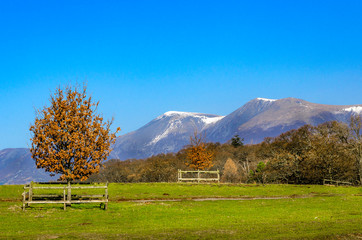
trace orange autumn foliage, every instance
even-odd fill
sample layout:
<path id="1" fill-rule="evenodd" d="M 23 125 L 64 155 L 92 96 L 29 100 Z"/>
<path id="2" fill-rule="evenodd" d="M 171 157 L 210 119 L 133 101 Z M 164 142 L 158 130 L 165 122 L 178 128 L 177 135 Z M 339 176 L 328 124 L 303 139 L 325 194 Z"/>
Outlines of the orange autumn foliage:
<path id="1" fill-rule="evenodd" d="M 65 91 L 59 87 L 50 100 L 50 107 L 46 107 L 42 110 L 38 110 L 35 122 L 30 128 L 32 136 L 31 154 L 36 163 L 37 168 L 44 168 L 45 171 L 57 174 L 61 174 L 60 179 L 69 181 L 76 180 L 84 181 L 92 174 L 98 172 L 102 164 L 102 161 L 108 157 L 111 151 L 110 145 L 115 142 L 116 134 L 120 129 L 118 128 L 115 133 L 111 133 L 110 128 L 113 120 L 104 122 L 102 117 L 95 114 L 99 102 L 93 103 L 91 97 L 87 97 L 85 85 L 82 92 L 78 92 L 76 88 L 66 87 Z"/>
<path id="2" fill-rule="evenodd" d="M 186 149 L 187 159 L 186 165 L 191 168 L 195 169 L 196 170 L 203 170 L 209 168 L 213 166 L 212 159 L 213 161 L 214 154 L 212 151 L 208 150 L 204 141 L 203 140 L 202 135 L 198 136 L 197 132 L 195 132 L 193 137 L 190 137 L 190 143 L 191 145 Z"/>

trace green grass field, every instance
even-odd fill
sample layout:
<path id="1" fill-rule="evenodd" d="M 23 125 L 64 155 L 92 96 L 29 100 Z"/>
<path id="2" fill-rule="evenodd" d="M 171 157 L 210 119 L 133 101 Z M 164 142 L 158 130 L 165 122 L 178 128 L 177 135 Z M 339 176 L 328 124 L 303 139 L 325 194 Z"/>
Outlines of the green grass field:
<path id="1" fill-rule="evenodd" d="M 248 185 L 206 184 L 148 183 L 137 184 L 109 184 L 110 202 L 106 211 L 102 210 L 95 204 L 73 205 L 64 212 L 61 205 L 37 205 L 27 208 L 24 213 L 21 209 L 21 198 L 22 186 L 0 186 L 0 238 L 5 239 L 362 239 L 362 187 L 343 187 L 284 185 Z M 241 198 L 237 200 L 197 201 L 191 200 L 203 198 Z M 159 200 L 158 201 L 132 202 L 128 200 Z M 280 199 L 252 199 L 269 197 L 284 197 Z M 180 201 L 168 201 L 175 198 Z"/>

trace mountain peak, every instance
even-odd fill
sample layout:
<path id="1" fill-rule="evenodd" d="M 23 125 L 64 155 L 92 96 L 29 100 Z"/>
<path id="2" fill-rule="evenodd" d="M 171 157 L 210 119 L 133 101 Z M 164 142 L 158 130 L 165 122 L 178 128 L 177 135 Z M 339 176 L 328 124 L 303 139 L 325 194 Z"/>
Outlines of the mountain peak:
<path id="1" fill-rule="evenodd" d="M 169 111 L 167 112 L 166 112 L 162 115 L 167 116 L 175 116 L 175 115 L 179 116 L 183 116 L 187 117 L 188 116 L 193 116 L 199 113 L 186 112 L 176 111 Z"/>
<path id="2" fill-rule="evenodd" d="M 207 114 L 190 112 L 171 111 L 167 111 L 169 112 L 166 112 L 162 115 L 157 118 L 156 120 L 162 119 L 164 117 L 175 117 L 181 119 L 189 117 L 191 117 L 199 119 L 206 124 L 209 124 L 214 123 L 222 119 L 224 116 L 215 115 L 211 114 Z"/>
<path id="3" fill-rule="evenodd" d="M 274 99 L 260 98 L 256 98 L 256 100 L 269 102 L 273 102 L 278 100 L 279 99 Z"/>
<path id="4" fill-rule="evenodd" d="M 343 109 L 344 111 L 353 113 L 357 114 L 361 114 L 362 112 L 362 106 L 354 106 L 347 108 Z"/>

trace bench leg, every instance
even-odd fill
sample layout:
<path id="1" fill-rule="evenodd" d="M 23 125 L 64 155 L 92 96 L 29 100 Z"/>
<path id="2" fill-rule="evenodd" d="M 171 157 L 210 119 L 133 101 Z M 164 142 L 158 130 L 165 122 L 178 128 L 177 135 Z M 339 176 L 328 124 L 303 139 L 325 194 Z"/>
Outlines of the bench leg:
<path id="1" fill-rule="evenodd" d="M 22 200 L 22 210 L 25 211 L 25 191 L 22 195 L 23 199 Z"/>

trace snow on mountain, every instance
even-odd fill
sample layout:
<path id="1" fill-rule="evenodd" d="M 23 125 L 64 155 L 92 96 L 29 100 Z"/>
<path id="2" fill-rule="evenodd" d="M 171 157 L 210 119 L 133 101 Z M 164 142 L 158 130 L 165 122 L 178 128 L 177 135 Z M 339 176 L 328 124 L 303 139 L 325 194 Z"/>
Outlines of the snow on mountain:
<path id="1" fill-rule="evenodd" d="M 344 111 L 353 113 L 360 114 L 362 113 L 362 106 L 354 106 L 347 108 L 343 109 Z"/>
<path id="2" fill-rule="evenodd" d="M 201 117 L 201 120 L 205 122 L 206 126 L 203 128 L 207 127 L 211 124 L 213 124 L 219 121 L 224 118 L 224 116 L 221 116 L 217 117 Z"/>
<path id="3" fill-rule="evenodd" d="M 223 116 L 207 115 L 199 113 L 169 111 L 155 119 L 159 120 L 165 117 L 172 118 L 169 123 L 164 132 L 154 137 L 151 142 L 146 145 L 150 146 L 155 144 L 160 141 L 160 140 L 168 137 L 171 133 L 183 128 L 183 124 L 185 124 L 186 123 L 182 120 L 189 117 L 190 119 L 185 121 L 193 121 L 195 124 L 195 130 L 201 131 L 206 128 L 210 125 L 215 123 L 223 118 Z M 194 120 L 199 121 L 197 127 L 197 125 L 194 121 Z M 202 122 L 204 123 L 203 127 L 201 123 Z"/>
<path id="4" fill-rule="evenodd" d="M 169 111 L 165 113 L 157 118 L 157 119 L 160 118 L 164 117 L 165 116 L 169 117 L 172 116 L 184 117 L 193 116 L 197 115 L 198 113 L 187 112 L 173 111 Z"/>
<path id="5" fill-rule="evenodd" d="M 185 124 L 185 121 L 191 121 L 193 122 L 195 126 L 195 130 L 199 130 L 198 131 L 202 130 L 206 128 L 211 124 L 215 123 L 223 118 L 223 116 L 207 115 L 199 113 L 186 112 L 170 111 L 156 118 L 156 120 L 160 120 L 164 118 L 171 118 L 168 125 L 163 132 L 153 138 L 152 141 L 147 144 L 147 146 L 150 146 L 155 144 L 161 140 L 162 139 L 167 138 L 170 134 L 183 128 L 183 124 Z M 204 125 L 203 126 L 199 123 L 204 123 Z M 196 120 L 198 124 L 195 123 L 195 119 Z M 188 120 L 185 118 L 189 118 Z"/>
<path id="6" fill-rule="evenodd" d="M 182 122 L 179 120 L 174 120 L 173 122 L 172 120 L 168 126 L 165 131 L 158 135 L 153 138 L 152 140 L 147 146 L 153 145 L 160 141 L 160 140 L 165 138 L 172 132 L 182 127 Z"/>
<path id="7" fill-rule="evenodd" d="M 225 116 L 219 116 L 207 114 L 198 113 L 188 112 L 170 111 L 169 111 L 165 113 L 156 118 L 156 120 L 160 119 L 164 117 L 176 117 L 180 119 L 182 118 L 191 117 L 198 118 L 202 120 L 205 124 L 209 124 L 214 123 L 222 119 Z"/>
<path id="8" fill-rule="evenodd" d="M 256 98 L 256 100 L 260 100 L 264 101 L 271 102 L 277 101 L 277 99 L 273 99 L 261 98 Z"/>

